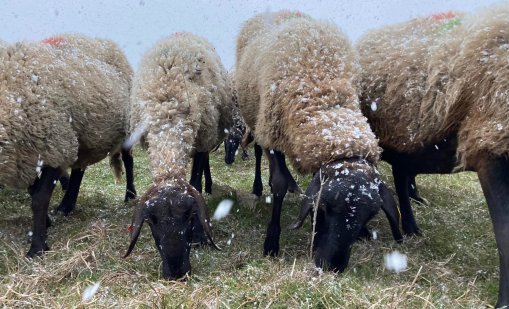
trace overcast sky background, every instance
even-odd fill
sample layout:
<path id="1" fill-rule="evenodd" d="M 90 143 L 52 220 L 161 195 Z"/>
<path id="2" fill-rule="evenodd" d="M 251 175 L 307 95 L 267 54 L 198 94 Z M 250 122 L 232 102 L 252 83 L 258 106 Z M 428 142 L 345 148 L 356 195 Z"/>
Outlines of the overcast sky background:
<path id="1" fill-rule="evenodd" d="M 9 42 L 24 40 L 38 40 L 63 32 L 77 32 L 93 36 L 109 38 L 117 42 L 125 52 L 132 65 L 136 68 L 143 53 L 160 39 L 176 31 L 188 31 L 207 38 L 216 48 L 226 68 L 230 69 L 234 64 L 235 39 L 243 22 L 255 14 L 283 9 L 299 10 L 318 19 L 333 21 L 354 41 L 369 29 L 392 23 L 404 21 L 417 16 L 425 16 L 438 12 L 453 10 L 471 12 L 486 6 L 502 2 L 498 0 L 320 0 L 298 1 L 281 0 L 275 1 L 255 0 L 195 0 L 85 0 L 81 1 L 63 0 L 0 0 L 0 39 Z"/>

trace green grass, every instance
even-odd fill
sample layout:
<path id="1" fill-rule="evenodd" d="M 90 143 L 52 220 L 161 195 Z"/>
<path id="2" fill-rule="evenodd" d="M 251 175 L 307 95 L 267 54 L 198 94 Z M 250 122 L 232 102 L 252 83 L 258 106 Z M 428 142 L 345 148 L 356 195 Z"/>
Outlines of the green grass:
<path id="1" fill-rule="evenodd" d="M 430 206 L 412 205 L 424 236 L 408 238 L 400 246 L 393 241 L 387 221 L 381 212 L 370 224 L 370 228 L 378 231 L 379 239 L 370 241 L 360 241 L 354 245 L 349 266 L 343 274 L 324 273 L 314 267 L 309 258 L 311 227 L 309 222 L 296 232 L 285 229 L 299 213 L 299 196 L 287 194 L 282 216 L 281 252 L 279 258 L 266 258 L 261 255 L 266 226 L 272 210 L 264 198 L 258 202 L 249 194 L 253 181 L 254 159 L 243 161 L 239 159 L 231 166 L 225 166 L 221 149 L 211 155 L 215 194 L 207 197 L 211 213 L 220 201 L 228 196 L 236 201 L 229 216 L 213 225 L 215 240 L 222 252 L 207 248 L 193 249 L 191 253 L 192 274 L 186 282 L 169 282 L 161 278 L 161 262 L 147 225 L 130 258 L 122 259 L 129 242 L 127 226 L 131 221 L 132 206 L 123 204 L 124 184 L 115 184 L 106 160 L 86 170 L 76 210 L 67 218 L 58 217 L 49 231 L 49 243 L 52 250 L 41 259 L 27 260 L 24 255 L 29 246 L 27 234 L 31 227 L 30 199 L 27 193 L 0 189 L 0 307 L 95 307 L 99 308 L 122 307 L 162 308 L 166 307 L 261 308 L 470 308 L 489 307 L 495 302 L 498 289 L 498 263 L 496 247 L 486 204 L 475 173 L 418 176 L 417 181 L 421 195 L 428 199 Z M 143 193 L 151 181 L 146 154 L 136 148 L 135 157 L 135 180 L 138 193 Z M 383 255 L 397 249 L 408 256 L 409 266 L 407 271 L 398 274 L 387 271 L 383 265 Z M 82 290 L 98 281 L 102 282 L 98 292 L 88 303 L 82 303 Z M 63 195 L 58 186 L 49 208 L 55 209 Z M 382 162 L 380 170 L 391 187 L 390 167 Z M 268 168 L 263 166 L 264 195 L 270 194 L 267 183 Z M 298 182 L 304 190 L 310 177 L 298 177 Z"/>

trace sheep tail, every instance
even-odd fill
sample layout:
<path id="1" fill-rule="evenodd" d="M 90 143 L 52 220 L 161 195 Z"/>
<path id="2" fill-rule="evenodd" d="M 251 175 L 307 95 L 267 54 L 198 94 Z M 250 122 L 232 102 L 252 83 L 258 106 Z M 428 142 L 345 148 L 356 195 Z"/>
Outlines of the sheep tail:
<path id="1" fill-rule="evenodd" d="M 123 173 L 121 154 L 120 152 L 117 152 L 111 155 L 110 156 L 110 166 L 112 169 L 115 179 L 116 183 L 120 183 L 122 179 Z"/>

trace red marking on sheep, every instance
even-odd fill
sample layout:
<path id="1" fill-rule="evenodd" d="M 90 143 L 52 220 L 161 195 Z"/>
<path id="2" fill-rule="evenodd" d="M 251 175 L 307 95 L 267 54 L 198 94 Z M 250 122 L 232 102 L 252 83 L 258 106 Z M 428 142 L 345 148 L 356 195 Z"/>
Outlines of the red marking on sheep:
<path id="1" fill-rule="evenodd" d="M 442 12 L 431 15 L 430 18 L 437 21 L 443 20 L 447 20 L 452 19 L 456 17 L 460 17 L 464 15 L 463 13 L 451 11 L 446 11 L 448 12 Z"/>
<path id="2" fill-rule="evenodd" d="M 47 38 L 41 41 L 43 43 L 53 45 L 58 45 L 66 41 L 65 40 L 65 39 L 61 37 L 49 37 L 51 38 Z"/>

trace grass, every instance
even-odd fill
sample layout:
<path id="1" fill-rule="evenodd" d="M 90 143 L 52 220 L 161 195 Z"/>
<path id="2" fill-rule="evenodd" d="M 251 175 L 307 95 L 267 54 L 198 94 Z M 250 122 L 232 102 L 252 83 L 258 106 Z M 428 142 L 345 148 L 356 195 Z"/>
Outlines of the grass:
<path id="1" fill-rule="evenodd" d="M 26 193 L 0 189 L 0 307 L 101 308 L 124 307 L 159 308 L 173 307 L 192 308 L 382 308 L 476 308 L 491 307 L 495 302 L 498 290 L 498 263 L 496 247 L 486 204 L 475 173 L 418 176 L 417 182 L 422 196 L 428 199 L 430 206 L 412 205 L 424 236 L 408 238 L 400 246 L 393 241 L 387 221 L 381 212 L 370 224 L 370 229 L 378 231 L 378 240 L 356 242 L 349 266 L 343 275 L 323 272 L 315 268 L 308 257 L 311 228 L 309 221 L 300 230 L 292 231 L 285 229 L 298 214 L 300 197 L 288 194 L 283 210 L 282 219 L 281 252 L 278 258 L 262 257 L 262 246 L 271 209 L 264 199 L 257 201 L 249 194 L 253 179 L 254 159 L 243 161 L 239 159 L 231 166 L 224 165 L 223 154 L 221 150 L 211 155 L 215 194 L 207 197 L 211 212 L 223 198 L 229 197 L 236 201 L 230 215 L 213 226 L 216 243 L 224 250 L 216 251 L 208 248 L 192 249 L 192 274 L 186 282 L 169 282 L 161 278 L 161 263 L 148 227 L 144 227 L 140 240 L 129 258 L 122 259 L 129 242 L 127 227 L 131 220 L 132 206 L 123 204 L 124 184 L 115 184 L 106 160 L 86 170 L 76 210 L 67 218 L 58 217 L 49 231 L 49 243 L 52 250 L 41 259 L 28 260 L 23 257 L 29 247 L 28 234 L 31 224 L 30 198 Z M 146 154 L 137 149 L 135 153 L 135 180 L 138 192 L 142 194 L 151 182 Z M 383 255 L 397 249 L 408 256 L 408 270 L 398 274 L 386 270 L 383 265 Z M 97 294 L 86 303 L 81 300 L 84 289 L 97 282 L 101 282 Z M 63 195 L 58 186 L 49 207 L 55 209 Z M 386 181 L 392 186 L 389 167 L 382 162 L 380 169 Z M 263 167 L 264 195 L 270 194 L 267 184 L 268 169 Z M 304 189 L 309 181 L 309 177 L 300 177 L 296 180 Z"/>

